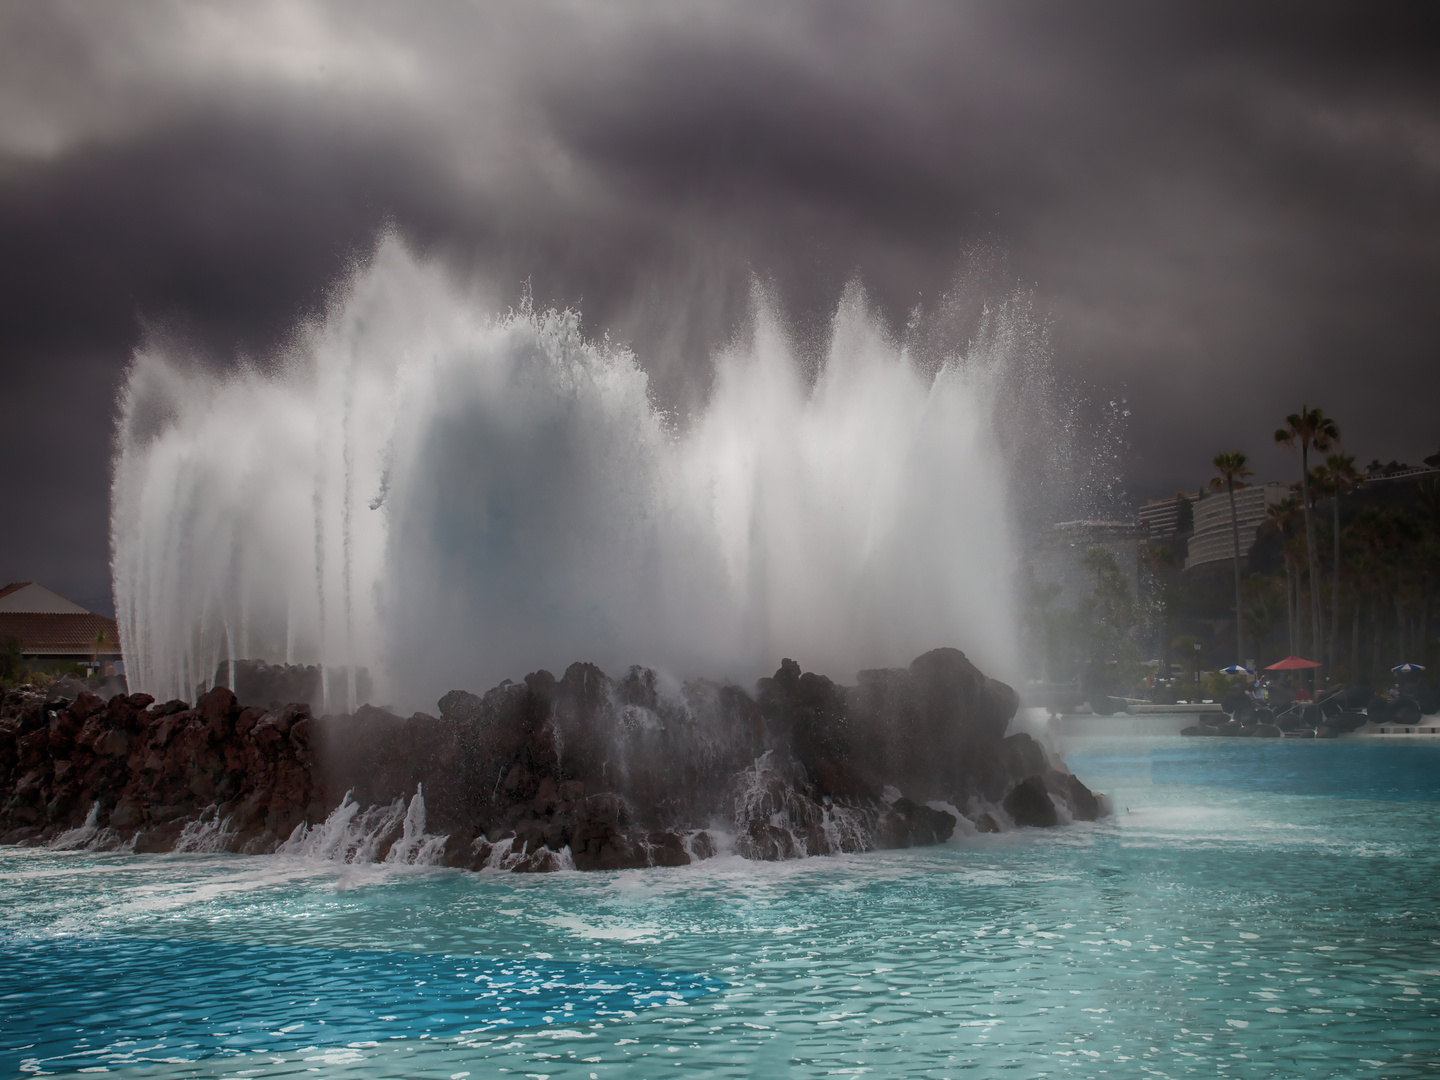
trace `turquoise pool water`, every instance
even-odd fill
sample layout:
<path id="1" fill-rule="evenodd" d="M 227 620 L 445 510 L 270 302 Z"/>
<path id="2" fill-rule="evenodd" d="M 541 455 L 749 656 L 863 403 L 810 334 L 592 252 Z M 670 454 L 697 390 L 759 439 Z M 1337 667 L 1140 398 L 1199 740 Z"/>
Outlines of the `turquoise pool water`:
<path id="1" fill-rule="evenodd" d="M 734 1076 L 1402 1077 L 1440 1074 L 1440 746 L 1132 738 L 1070 740 L 1063 749 L 1077 774 L 1114 797 L 1116 818 L 1093 825 L 965 838 L 938 848 L 758 866 L 731 858 L 676 870 L 527 876 L 338 866 L 273 857 L 129 856 L 0 849 L 0 1076 L 104 1069 L 121 1076 L 590 1077 Z"/>

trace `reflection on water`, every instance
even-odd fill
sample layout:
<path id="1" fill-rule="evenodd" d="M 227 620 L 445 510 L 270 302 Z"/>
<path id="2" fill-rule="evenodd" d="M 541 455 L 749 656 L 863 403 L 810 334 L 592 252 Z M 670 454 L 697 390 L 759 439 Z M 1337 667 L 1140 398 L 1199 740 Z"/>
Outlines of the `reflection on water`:
<path id="1" fill-rule="evenodd" d="M 759 865 L 728 859 L 672 870 L 532 876 L 339 867 L 273 857 L 187 856 L 145 857 L 5 850 L 0 855 L 0 989 L 7 1071 L 44 1055 L 37 1043 L 69 1017 L 82 1033 L 138 1058 L 146 1040 L 174 1063 L 109 1067 L 119 1075 L 491 1076 L 648 1077 L 690 1072 L 717 1076 L 966 1075 L 1315 1077 L 1431 1075 L 1440 1055 L 1440 925 L 1436 915 L 1440 758 L 1431 749 L 1160 740 L 1074 740 L 1065 750 L 1080 777 L 1115 796 L 1116 818 L 1066 830 L 969 837 L 940 848 Z M 204 1038 L 260 1037 L 237 1055 L 197 1058 Z"/>

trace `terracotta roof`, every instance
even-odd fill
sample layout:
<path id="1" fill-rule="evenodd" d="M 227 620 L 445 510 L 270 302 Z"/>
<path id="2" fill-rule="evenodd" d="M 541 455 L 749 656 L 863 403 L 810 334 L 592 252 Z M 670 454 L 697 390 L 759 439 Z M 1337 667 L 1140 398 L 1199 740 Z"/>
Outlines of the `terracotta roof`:
<path id="1" fill-rule="evenodd" d="M 93 655 L 96 651 L 95 643 L 98 634 L 103 631 L 106 637 L 104 646 L 99 651 L 101 656 L 120 656 L 118 629 L 113 619 L 94 614 L 0 612 L 0 637 L 14 636 L 20 638 L 22 654 L 39 656 L 72 655 Z"/>
<path id="2" fill-rule="evenodd" d="M 0 590 L 0 612 L 27 613 L 55 613 L 84 614 L 89 610 L 71 601 L 43 585 L 32 582 L 15 582 Z"/>

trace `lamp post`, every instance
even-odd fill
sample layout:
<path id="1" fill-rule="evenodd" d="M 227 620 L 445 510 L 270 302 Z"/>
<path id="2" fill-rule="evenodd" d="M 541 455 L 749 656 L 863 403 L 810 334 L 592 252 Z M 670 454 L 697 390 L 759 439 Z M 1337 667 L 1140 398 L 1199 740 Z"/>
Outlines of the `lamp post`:
<path id="1" fill-rule="evenodd" d="M 1198 703 L 1200 699 L 1201 688 L 1200 687 L 1199 678 L 1201 643 L 1197 641 L 1193 645 L 1195 656 L 1195 689 L 1194 700 Z"/>

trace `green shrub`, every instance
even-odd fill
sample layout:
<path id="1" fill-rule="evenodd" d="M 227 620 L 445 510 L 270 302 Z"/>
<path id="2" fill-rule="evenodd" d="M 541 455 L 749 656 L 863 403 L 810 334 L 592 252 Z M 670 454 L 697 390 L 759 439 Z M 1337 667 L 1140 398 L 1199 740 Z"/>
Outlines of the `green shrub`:
<path id="1" fill-rule="evenodd" d="M 1215 673 L 1203 680 L 1203 697 L 1217 701 L 1221 701 L 1232 689 L 1241 688 L 1244 684 L 1240 678 Z"/>
<path id="2" fill-rule="evenodd" d="M 21 642 L 19 638 L 13 635 L 6 635 L 0 638 L 0 683 L 9 684 L 19 680 L 25 668 L 25 664 L 21 652 Z"/>

